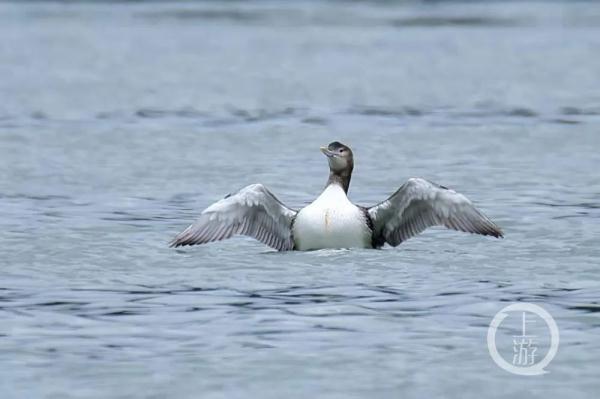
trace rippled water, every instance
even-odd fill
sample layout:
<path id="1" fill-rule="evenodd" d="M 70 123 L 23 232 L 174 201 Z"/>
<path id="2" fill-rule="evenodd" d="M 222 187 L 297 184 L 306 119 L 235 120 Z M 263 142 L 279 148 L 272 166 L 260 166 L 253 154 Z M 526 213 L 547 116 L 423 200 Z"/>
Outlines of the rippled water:
<path id="1" fill-rule="evenodd" d="M 598 391 L 600 263 L 600 137 L 600 6 L 596 3 L 390 3 L 318 2 L 73 4 L 72 3 L 0 3 L 0 351 L 2 398 L 263 397 L 555 397 L 586 398 Z M 434 229 L 394 249 L 277 253 L 246 237 L 178 251 L 165 244 L 206 206 L 230 192 L 254 182 L 264 183 L 286 203 L 299 208 L 317 196 L 326 180 L 327 166 L 317 147 L 337 139 L 353 146 L 357 164 L 349 196 L 364 206 L 383 200 L 410 176 L 422 176 L 465 193 L 506 231 L 506 239 L 498 240 Z M 488 324 L 499 309 L 518 300 L 540 304 L 553 315 L 561 331 L 561 349 L 543 377 L 521 377 L 504 372 L 492 362 L 485 343 Z"/>

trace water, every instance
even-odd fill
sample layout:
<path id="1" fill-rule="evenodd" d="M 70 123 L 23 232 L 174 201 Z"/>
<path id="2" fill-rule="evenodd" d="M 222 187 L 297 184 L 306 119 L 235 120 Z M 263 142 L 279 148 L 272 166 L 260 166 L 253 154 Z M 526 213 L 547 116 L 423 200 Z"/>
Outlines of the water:
<path id="1" fill-rule="evenodd" d="M 591 397 L 598 389 L 600 191 L 599 156 L 600 102 L 600 4 L 583 2 L 523 3 L 264 2 L 248 3 L 19 3 L 0 3 L 0 349 L 2 397 L 92 398 L 381 397 Z M 465 193 L 506 231 L 504 241 L 433 229 L 395 249 L 277 253 L 246 237 L 184 250 L 168 249 L 166 243 L 205 207 L 230 192 L 256 181 L 265 184 L 289 206 L 300 207 L 316 197 L 326 181 L 327 166 L 317 147 L 337 139 L 352 146 L 357 160 L 350 198 L 364 206 L 383 200 L 410 176 L 422 176 Z M 546 376 L 526 377 L 511 375 L 493 364 L 486 346 L 487 327 L 498 309 L 518 301 L 538 303 L 553 315 L 561 332 L 561 347 Z"/>

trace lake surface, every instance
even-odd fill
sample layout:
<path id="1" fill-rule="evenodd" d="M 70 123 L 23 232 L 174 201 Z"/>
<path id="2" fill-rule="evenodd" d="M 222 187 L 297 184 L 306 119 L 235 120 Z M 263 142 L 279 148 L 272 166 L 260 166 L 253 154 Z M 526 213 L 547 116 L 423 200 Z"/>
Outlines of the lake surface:
<path id="1" fill-rule="evenodd" d="M 600 4 L 591 2 L 482 3 L 303 2 L 236 3 L 158 2 L 96 3 L 0 2 L 0 385 L 3 398 L 278 398 L 431 397 L 590 398 L 600 390 L 600 172 Z M 278 253 L 246 237 L 182 250 L 168 249 L 167 242 L 213 202 L 246 185 L 261 181 L 289 206 L 301 207 L 317 197 L 327 178 L 327 165 L 318 147 L 338 139 L 354 148 L 356 166 L 349 197 L 366 206 L 383 200 L 410 176 L 424 177 L 464 193 L 506 231 L 503 241 L 434 228 L 396 248 Z M 509 374 L 492 362 L 486 344 L 487 327 L 498 310 L 513 302 L 532 302 L 549 311 L 560 329 L 560 349 L 544 376 L 528 377 Z"/>

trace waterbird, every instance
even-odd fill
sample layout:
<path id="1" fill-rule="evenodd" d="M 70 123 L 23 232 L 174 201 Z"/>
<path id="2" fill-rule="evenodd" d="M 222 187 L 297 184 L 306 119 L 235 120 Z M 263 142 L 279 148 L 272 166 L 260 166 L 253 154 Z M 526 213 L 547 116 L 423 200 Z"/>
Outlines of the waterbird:
<path id="1" fill-rule="evenodd" d="M 224 198 L 205 209 L 196 221 L 176 236 L 170 243 L 171 247 L 202 244 L 229 238 L 235 235 L 250 236 L 279 251 L 298 250 L 315 250 L 329 248 L 380 248 L 386 243 L 394 247 L 432 226 L 444 226 L 454 230 L 491 236 L 498 238 L 503 237 L 502 230 L 474 206 L 472 202 L 463 195 L 453 190 L 421 178 L 410 178 L 385 201 L 370 207 L 365 207 L 352 203 L 347 196 L 354 165 L 353 152 L 348 146 L 336 141 L 319 149 L 327 158 L 330 172 L 325 188 L 316 200 L 298 211 L 286 206 L 262 184 L 252 184 Z"/>

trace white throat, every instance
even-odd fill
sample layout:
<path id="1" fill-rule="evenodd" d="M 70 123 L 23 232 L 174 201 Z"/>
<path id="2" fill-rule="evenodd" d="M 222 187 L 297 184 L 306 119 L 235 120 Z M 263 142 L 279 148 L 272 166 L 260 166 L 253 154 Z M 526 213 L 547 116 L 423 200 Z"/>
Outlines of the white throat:
<path id="1" fill-rule="evenodd" d="M 319 196 L 313 203 L 313 204 L 318 202 L 329 203 L 333 202 L 334 203 L 339 201 L 346 202 L 350 203 L 346 193 L 340 184 L 334 183 L 328 185 Z"/>

